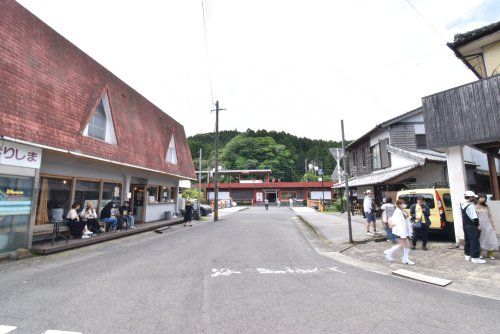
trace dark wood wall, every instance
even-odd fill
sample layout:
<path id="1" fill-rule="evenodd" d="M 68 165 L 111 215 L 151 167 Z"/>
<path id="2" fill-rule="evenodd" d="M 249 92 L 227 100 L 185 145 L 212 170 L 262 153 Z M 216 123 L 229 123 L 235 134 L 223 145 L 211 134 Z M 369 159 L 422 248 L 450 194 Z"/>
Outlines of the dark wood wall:
<path id="1" fill-rule="evenodd" d="M 392 146 L 393 146 L 412 151 L 415 151 L 417 147 L 416 143 L 415 128 L 415 124 L 401 124 L 395 125 L 390 127 L 390 141 Z"/>
<path id="2" fill-rule="evenodd" d="M 471 144 L 500 140 L 500 76 L 495 76 L 422 98 L 427 141 L 428 147 L 433 148 L 446 147 L 458 145 Z"/>
<path id="3" fill-rule="evenodd" d="M 368 137 L 366 140 L 361 142 L 353 147 L 349 147 L 349 154 L 350 176 L 361 176 L 372 172 L 372 164 L 370 152 L 370 140 Z M 363 156 L 364 158 L 364 164 L 363 161 Z"/>

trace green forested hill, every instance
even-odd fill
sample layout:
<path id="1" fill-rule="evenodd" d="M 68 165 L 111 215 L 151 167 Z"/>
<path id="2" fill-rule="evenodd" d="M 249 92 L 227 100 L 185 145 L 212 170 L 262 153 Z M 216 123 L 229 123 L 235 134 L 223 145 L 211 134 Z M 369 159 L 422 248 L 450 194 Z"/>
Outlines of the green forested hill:
<path id="1" fill-rule="evenodd" d="M 319 166 L 322 162 L 325 175 L 331 175 L 336 165 L 327 148 L 334 147 L 341 147 L 341 142 L 318 140 L 300 137 L 284 132 L 261 130 L 254 131 L 249 129 L 245 132 L 239 132 L 235 130 L 220 132 L 220 146 L 219 151 L 221 166 L 227 169 L 241 169 L 245 168 L 252 169 L 270 168 L 273 172 L 273 177 L 280 178 L 284 181 L 296 181 L 303 180 L 305 172 L 305 160 L 309 162 L 315 161 Z M 214 168 L 214 133 L 205 133 L 187 137 L 196 169 L 198 169 L 198 162 L 199 148 L 203 150 L 202 162 L 204 170 Z"/>

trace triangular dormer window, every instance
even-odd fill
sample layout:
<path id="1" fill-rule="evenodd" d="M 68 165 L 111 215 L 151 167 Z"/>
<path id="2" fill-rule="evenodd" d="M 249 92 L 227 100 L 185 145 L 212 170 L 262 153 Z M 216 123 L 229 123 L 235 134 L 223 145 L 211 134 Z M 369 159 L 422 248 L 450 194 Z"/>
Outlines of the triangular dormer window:
<path id="1" fill-rule="evenodd" d="M 107 143 L 116 145 L 117 144 L 113 121 L 111 113 L 111 110 L 107 91 L 102 97 L 93 113 L 91 118 L 89 122 L 83 131 L 83 135 L 104 141 Z"/>
<path id="2" fill-rule="evenodd" d="M 169 163 L 176 164 L 177 164 L 177 159 L 176 146 L 175 142 L 174 135 L 172 134 L 169 145 L 167 151 L 166 161 Z"/>

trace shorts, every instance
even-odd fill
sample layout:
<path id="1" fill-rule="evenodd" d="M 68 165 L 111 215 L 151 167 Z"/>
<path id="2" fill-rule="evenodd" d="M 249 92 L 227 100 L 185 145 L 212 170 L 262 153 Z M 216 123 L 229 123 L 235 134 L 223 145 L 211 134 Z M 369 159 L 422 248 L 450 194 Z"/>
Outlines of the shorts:
<path id="1" fill-rule="evenodd" d="M 372 212 L 365 212 L 367 222 L 369 223 L 372 222 L 376 222 L 375 214 Z"/>

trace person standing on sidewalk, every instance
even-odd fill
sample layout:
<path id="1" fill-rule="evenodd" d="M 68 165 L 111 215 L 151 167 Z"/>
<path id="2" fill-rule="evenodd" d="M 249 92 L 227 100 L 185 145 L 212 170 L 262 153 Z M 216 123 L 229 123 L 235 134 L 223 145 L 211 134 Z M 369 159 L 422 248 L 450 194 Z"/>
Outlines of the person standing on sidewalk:
<path id="1" fill-rule="evenodd" d="M 365 214 L 366 220 L 366 233 L 367 235 L 371 235 L 378 234 L 378 232 L 376 226 L 376 219 L 375 214 L 376 206 L 372 197 L 373 195 L 372 191 L 368 189 L 365 193 L 366 195 L 363 202 L 363 209 Z M 373 223 L 373 227 L 374 233 L 370 232 L 370 223 Z"/>
<path id="2" fill-rule="evenodd" d="M 429 228 L 431 224 L 430 217 L 430 208 L 426 203 L 424 197 L 420 196 L 417 199 L 417 203 L 412 205 L 410 209 L 411 220 L 413 228 L 412 249 L 415 251 L 420 232 L 422 235 L 422 249 L 427 251 L 427 247 Z"/>
<path id="3" fill-rule="evenodd" d="M 193 211 L 194 209 L 192 204 L 190 203 L 192 202 L 187 202 L 187 203 L 185 207 L 184 221 L 184 226 L 192 226 L 192 221 Z"/>
<path id="4" fill-rule="evenodd" d="M 475 208 L 479 220 L 480 230 L 480 245 L 481 249 L 487 251 L 486 255 L 490 260 L 495 260 L 494 252 L 499 249 L 499 244 L 497 239 L 495 226 L 491 210 L 487 204 L 487 197 L 483 194 L 478 194 L 478 203 Z"/>
<path id="5" fill-rule="evenodd" d="M 392 233 L 397 237 L 398 244 L 385 251 L 384 252 L 385 258 L 390 262 L 394 261 L 394 255 L 398 250 L 402 248 L 403 250 L 402 264 L 412 265 L 416 264 L 409 259 L 410 247 L 410 239 L 413 232 L 411 224 L 405 211 L 406 205 L 404 201 L 399 198 L 396 203 L 396 208 L 393 215 L 388 221 L 389 225 L 392 229 Z"/>
<path id="6" fill-rule="evenodd" d="M 289 201 L 289 205 L 291 209 L 293 206 L 293 198 L 290 198 Z"/>
<path id="7" fill-rule="evenodd" d="M 390 197 L 386 197 L 388 198 L 384 198 L 384 202 L 381 206 L 381 210 L 383 210 L 382 215 L 382 221 L 385 227 L 387 235 L 387 242 L 391 242 L 395 243 L 396 242 L 396 238 L 392 233 L 392 229 L 389 225 L 388 221 L 393 215 L 396 208 L 392 203 L 392 198 Z"/>
<path id="8" fill-rule="evenodd" d="M 277 203 L 277 207 L 280 208 L 281 206 L 281 202 L 279 198 L 277 198 L 276 203 Z"/>
<path id="9" fill-rule="evenodd" d="M 269 208 L 269 201 L 266 197 L 265 202 L 265 209 L 268 210 Z"/>
<path id="10" fill-rule="evenodd" d="M 483 264 L 487 262 L 480 258 L 480 238 L 479 221 L 475 207 L 476 194 L 472 191 L 467 191 L 463 194 L 466 201 L 467 202 L 461 203 L 460 207 L 462 212 L 463 227 L 464 233 L 464 248 L 465 260 L 478 264 Z"/>

